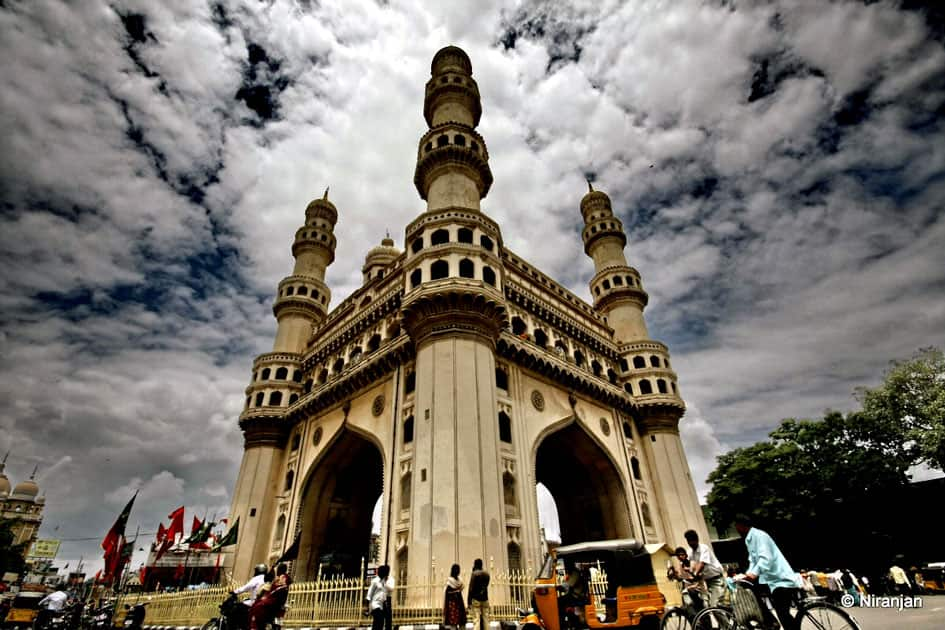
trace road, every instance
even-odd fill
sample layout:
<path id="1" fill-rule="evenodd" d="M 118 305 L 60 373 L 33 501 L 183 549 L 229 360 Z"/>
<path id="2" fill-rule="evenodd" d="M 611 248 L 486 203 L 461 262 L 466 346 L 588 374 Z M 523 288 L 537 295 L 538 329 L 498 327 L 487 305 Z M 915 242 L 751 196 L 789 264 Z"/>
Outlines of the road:
<path id="1" fill-rule="evenodd" d="M 862 630 L 940 630 L 945 627 L 945 596 L 922 596 L 922 608 L 904 609 L 900 611 L 896 608 L 868 608 L 856 607 L 847 609 L 859 623 Z"/>

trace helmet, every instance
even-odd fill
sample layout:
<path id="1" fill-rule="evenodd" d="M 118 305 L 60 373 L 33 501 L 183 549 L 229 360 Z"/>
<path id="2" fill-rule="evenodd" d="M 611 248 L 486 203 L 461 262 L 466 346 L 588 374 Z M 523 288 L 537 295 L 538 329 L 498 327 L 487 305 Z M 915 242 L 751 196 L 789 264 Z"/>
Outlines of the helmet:
<path id="1" fill-rule="evenodd" d="M 254 566 L 254 575 L 265 575 L 268 571 L 268 565 L 261 563 Z"/>

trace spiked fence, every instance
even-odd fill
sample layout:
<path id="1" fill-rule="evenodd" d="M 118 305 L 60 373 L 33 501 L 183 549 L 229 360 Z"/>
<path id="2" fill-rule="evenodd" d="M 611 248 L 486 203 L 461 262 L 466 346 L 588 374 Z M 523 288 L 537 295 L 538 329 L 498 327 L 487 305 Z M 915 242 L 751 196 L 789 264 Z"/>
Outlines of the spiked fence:
<path id="1" fill-rule="evenodd" d="M 370 625 L 365 596 L 370 581 L 366 578 L 336 576 L 321 576 L 313 581 L 293 583 L 290 588 L 284 625 L 288 628 L 313 627 L 353 627 Z M 121 610 L 126 603 L 133 605 L 140 601 L 147 601 L 145 625 L 151 626 L 199 627 L 219 614 L 219 607 L 234 585 L 170 593 L 136 593 L 122 596 L 116 609 Z M 439 624 L 443 619 L 443 602 L 446 577 L 435 572 L 435 579 L 429 583 L 397 584 L 392 598 L 394 625 Z M 512 621 L 518 618 L 517 609 L 530 606 L 531 594 L 535 586 L 534 572 L 527 570 L 491 574 L 490 591 L 491 619 Z"/>

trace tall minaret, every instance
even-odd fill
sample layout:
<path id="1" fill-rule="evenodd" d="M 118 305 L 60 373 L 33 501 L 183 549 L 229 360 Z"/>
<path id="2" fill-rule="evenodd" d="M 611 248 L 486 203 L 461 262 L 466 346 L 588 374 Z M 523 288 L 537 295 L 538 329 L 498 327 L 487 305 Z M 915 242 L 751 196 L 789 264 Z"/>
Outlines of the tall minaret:
<path id="1" fill-rule="evenodd" d="M 431 566 L 460 562 L 466 565 L 476 558 L 496 558 L 497 567 L 504 569 L 508 539 L 502 500 L 503 476 L 496 416 L 495 343 L 506 321 L 501 254 L 502 240 L 498 225 L 479 210 L 492 182 L 485 142 L 475 130 L 481 115 L 480 97 L 467 54 L 451 45 L 435 53 L 422 110 L 430 129 L 420 140 L 414 181 L 421 198 L 427 201 L 427 210 L 406 227 L 405 292 L 402 304 L 402 321 L 416 348 L 415 391 L 405 393 L 405 404 L 412 404 L 417 418 L 411 458 L 400 460 L 398 505 L 391 510 L 398 530 L 406 533 L 408 553 L 389 558 L 397 578 L 419 584 L 433 580 Z"/>
<path id="2" fill-rule="evenodd" d="M 643 313 L 648 301 L 639 272 L 628 264 L 624 252 L 627 240 L 621 220 L 613 214 L 610 198 L 603 192 L 594 190 L 589 181 L 589 191 L 581 201 L 580 208 L 585 224 L 582 235 L 586 254 L 593 259 L 596 272 L 589 283 L 595 306 L 606 318 L 614 333 L 621 357 L 621 378 L 624 388 L 633 398 L 637 408 L 636 421 L 642 438 L 640 446 L 653 478 L 649 481 L 657 500 L 651 503 L 658 507 L 653 529 L 662 540 L 676 540 L 689 528 L 700 531 L 700 539 L 708 540 L 708 535 L 678 431 L 678 423 L 686 408 L 678 391 L 676 373 L 670 368 L 668 348 L 660 342 L 650 339 Z"/>
<path id="3" fill-rule="evenodd" d="M 237 581 L 249 578 L 253 565 L 270 562 L 272 523 L 261 516 L 273 514 L 273 502 L 280 489 L 278 476 L 289 430 L 283 419 L 286 408 L 294 403 L 303 393 L 301 359 L 314 330 L 325 319 L 331 294 L 324 280 L 327 267 L 334 261 L 336 240 L 333 231 L 338 217 L 337 208 L 329 201 L 327 188 L 324 196 L 309 203 L 305 212 L 305 224 L 296 230 L 292 251 L 295 261 L 293 273 L 280 281 L 273 307 L 278 326 L 272 353 L 261 354 L 254 360 L 252 380 L 246 391 L 246 404 L 239 421 L 244 434 L 244 453 L 234 493 L 229 522 L 240 518 L 239 539 L 232 564 L 232 574 Z"/>

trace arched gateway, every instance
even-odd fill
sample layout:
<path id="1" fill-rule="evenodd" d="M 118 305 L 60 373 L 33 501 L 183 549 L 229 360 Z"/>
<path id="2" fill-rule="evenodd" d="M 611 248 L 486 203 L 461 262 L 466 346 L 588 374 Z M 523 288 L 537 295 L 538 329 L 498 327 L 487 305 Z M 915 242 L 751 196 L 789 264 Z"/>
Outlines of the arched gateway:
<path id="1" fill-rule="evenodd" d="M 302 490 L 298 507 L 297 530 L 299 549 L 294 569 L 297 580 L 316 576 L 320 568 L 326 574 L 358 575 L 362 559 L 370 554 L 372 513 L 383 488 L 383 476 L 381 452 L 373 443 L 350 430 L 342 430 L 320 459 L 312 466 Z"/>
<path id="2" fill-rule="evenodd" d="M 642 315 L 648 299 L 639 273 L 625 259 L 626 235 L 606 193 L 590 189 L 580 200 L 583 248 L 594 264 L 588 304 L 505 247 L 500 226 L 479 208 L 493 181 L 486 141 L 476 130 L 481 114 L 480 95 L 467 54 L 449 46 L 435 54 L 422 108 L 429 129 L 419 141 L 414 183 L 427 208 L 405 227 L 403 251 L 388 237 L 366 254 L 362 286 L 333 309 L 324 271 L 334 259 L 339 212 L 326 193 L 309 204 L 291 245 L 296 267 L 279 283 L 273 307 L 278 327 L 272 351 L 255 358 L 240 423 L 246 444 L 229 519 L 240 519 L 240 540 L 227 561 L 235 580 L 247 578 L 254 564 L 279 559 L 297 538 L 296 580 L 314 576 L 320 566 L 351 574 L 362 562 L 389 563 L 400 583 L 421 584 L 455 561 L 467 569 L 477 557 L 498 570 L 539 565 L 543 547 L 535 485 L 543 482 L 558 502 L 562 538 L 568 542 L 621 536 L 675 544 L 686 528 L 707 534 L 677 429 L 684 407 L 666 346 L 650 338 Z M 376 545 L 372 545 L 371 511 L 383 496 Z"/>

